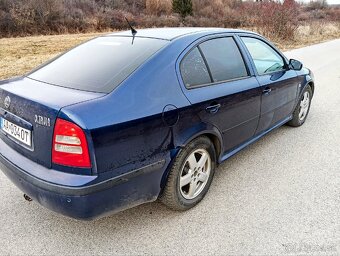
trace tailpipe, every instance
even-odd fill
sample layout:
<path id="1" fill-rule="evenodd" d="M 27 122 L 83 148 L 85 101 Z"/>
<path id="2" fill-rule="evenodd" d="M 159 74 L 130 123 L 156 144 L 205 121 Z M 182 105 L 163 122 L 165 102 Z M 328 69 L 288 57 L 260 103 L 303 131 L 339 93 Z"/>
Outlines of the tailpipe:
<path id="1" fill-rule="evenodd" d="M 33 201 L 34 200 L 27 195 L 25 194 L 23 195 L 25 200 L 29 202 Z"/>

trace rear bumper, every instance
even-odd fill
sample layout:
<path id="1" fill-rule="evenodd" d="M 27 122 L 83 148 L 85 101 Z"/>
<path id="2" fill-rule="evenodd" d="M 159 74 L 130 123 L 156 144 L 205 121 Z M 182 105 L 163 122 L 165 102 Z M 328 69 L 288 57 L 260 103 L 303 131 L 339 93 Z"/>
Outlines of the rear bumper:
<path id="1" fill-rule="evenodd" d="M 0 168 L 5 174 L 18 188 L 45 207 L 51 210 L 73 218 L 87 220 L 94 219 L 144 203 L 156 200 L 161 190 L 160 186 L 167 160 L 162 160 L 139 169 L 131 171 L 122 175 L 97 182 L 92 180 L 89 184 L 83 184 L 80 186 L 71 186 L 58 184 L 35 177 L 28 172 L 24 170 L 8 159 L 0 151 Z M 66 175 L 65 183 L 68 183 L 69 174 L 59 173 L 59 181 L 64 179 L 60 176 Z"/>

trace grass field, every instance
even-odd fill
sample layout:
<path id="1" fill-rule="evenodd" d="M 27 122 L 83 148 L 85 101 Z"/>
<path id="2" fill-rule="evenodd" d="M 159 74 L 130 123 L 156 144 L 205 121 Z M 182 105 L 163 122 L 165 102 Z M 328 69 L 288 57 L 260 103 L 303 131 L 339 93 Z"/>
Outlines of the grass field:
<path id="1" fill-rule="evenodd" d="M 6 38 L 0 39 L 0 79 L 4 79 L 15 76 L 22 75 L 48 60 L 68 49 L 72 48 L 74 46 L 101 34 L 73 34 L 71 35 L 36 36 L 17 38 Z"/>
<path id="2" fill-rule="evenodd" d="M 65 35 L 43 36 L 37 36 L 17 38 L 6 38 L 0 39 L 0 79 L 4 79 L 24 74 L 46 61 L 68 49 L 80 43 L 100 35 L 98 32 L 94 34 L 77 34 Z M 278 47 L 282 50 L 287 50 L 321 42 L 336 38 L 340 38 L 340 33 L 338 28 L 330 25 L 325 26 L 320 26 L 316 27 L 306 26 L 299 29 L 298 34 L 295 41 L 287 43 L 285 42 L 275 42 Z"/>

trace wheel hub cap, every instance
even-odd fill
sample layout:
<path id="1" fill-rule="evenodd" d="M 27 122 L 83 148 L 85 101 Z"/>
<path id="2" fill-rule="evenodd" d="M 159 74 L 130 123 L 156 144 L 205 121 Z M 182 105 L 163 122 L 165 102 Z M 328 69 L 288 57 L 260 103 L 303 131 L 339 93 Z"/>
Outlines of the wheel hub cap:
<path id="1" fill-rule="evenodd" d="M 300 106 L 299 117 L 300 121 L 303 121 L 307 115 L 309 107 L 310 99 L 310 95 L 308 91 L 306 91 L 307 92 L 304 92 L 302 100 L 301 98 Z"/>
<path id="2" fill-rule="evenodd" d="M 203 190 L 209 179 L 210 174 L 211 170 L 211 159 L 209 153 L 204 149 L 199 149 L 194 151 L 189 155 L 184 164 L 181 171 L 180 182 L 179 181 L 180 187 L 180 191 L 182 196 L 187 199 L 193 199 L 197 197 Z"/>

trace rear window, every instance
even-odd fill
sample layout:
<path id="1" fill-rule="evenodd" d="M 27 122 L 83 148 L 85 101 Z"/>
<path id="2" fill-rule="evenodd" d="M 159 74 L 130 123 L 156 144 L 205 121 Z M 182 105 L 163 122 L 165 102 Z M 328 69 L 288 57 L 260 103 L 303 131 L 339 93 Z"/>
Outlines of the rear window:
<path id="1" fill-rule="evenodd" d="M 140 38 L 136 37 L 133 42 L 131 37 L 100 37 L 79 46 L 62 55 L 50 63 L 29 74 L 28 77 L 36 80 L 55 85 L 69 88 L 95 92 L 109 93 L 123 81 L 135 70 L 152 55 L 169 42 L 164 40 L 147 38 Z"/>
<path id="2" fill-rule="evenodd" d="M 209 72 L 202 56 L 199 51 L 197 47 L 196 47 L 188 53 L 181 63 L 181 71 L 182 77 L 186 86 L 188 87 L 192 87 L 196 85 L 199 85 L 211 83 Z"/>

